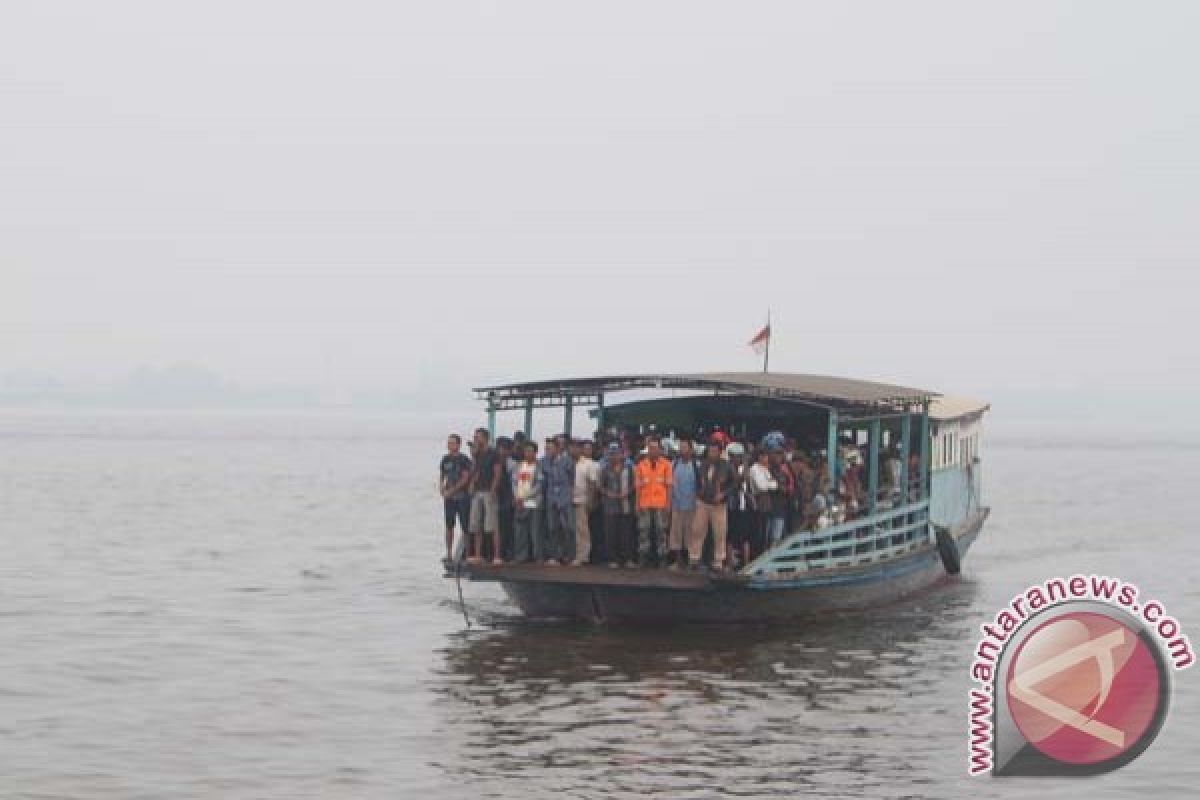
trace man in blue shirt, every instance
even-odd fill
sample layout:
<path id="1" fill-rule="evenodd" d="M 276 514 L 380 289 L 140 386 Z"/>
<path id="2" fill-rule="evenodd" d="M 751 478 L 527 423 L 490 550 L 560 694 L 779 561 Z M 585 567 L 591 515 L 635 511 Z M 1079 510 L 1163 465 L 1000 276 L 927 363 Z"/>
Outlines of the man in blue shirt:
<path id="1" fill-rule="evenodd" d="M 678 569 L 682 564 L 682 552 L 686 537 L 690 535 L 693 525 L 696 506 L 698 473 L 694 455 L 694 448 L 692 440 L 686 437 L 679 440 L 679 454 L 673 465 L 673 483 L 671 493 L 671 503 L 672 509 L 669 539 L 671 569 Z"/>
<path id="2" fill-rule="evenodd" d="M 545 454 L 541 460 L 546 482 L 546 513 L 544 563 L 549 566 L 568 563 L 572 557 L 575 528 L 573 500 L 575 477 L 575 464 L 568 454 L 559 452 L 558 440 L 554 437 L 548 437 L 545 443 Z"/>

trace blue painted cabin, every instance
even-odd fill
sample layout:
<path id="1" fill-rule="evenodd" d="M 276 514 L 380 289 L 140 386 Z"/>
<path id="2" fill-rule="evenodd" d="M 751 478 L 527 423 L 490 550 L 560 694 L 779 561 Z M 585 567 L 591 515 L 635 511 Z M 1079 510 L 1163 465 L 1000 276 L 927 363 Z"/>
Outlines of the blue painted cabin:
<path id="1" fill-rule="evenodd" d="M 983 417 L 990 407 L 987 403 L 964 398 L 943 396 L 934 399 L 929 410 L 931 438 L 930 487 L 930 519 L 936 525 L 951 529 L 958 525 L 983 506 L 982 483 L 982 451 Z"/>

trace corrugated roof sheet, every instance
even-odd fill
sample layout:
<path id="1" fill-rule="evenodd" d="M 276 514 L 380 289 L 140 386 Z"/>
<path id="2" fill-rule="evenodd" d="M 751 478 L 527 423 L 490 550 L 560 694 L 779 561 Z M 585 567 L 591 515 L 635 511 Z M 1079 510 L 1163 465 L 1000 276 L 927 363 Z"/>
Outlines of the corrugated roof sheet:
<path id="1" fill-rule="evenodd" d="M 475 392 L 486 393 L 493 392 L 512 397 L 571 391 L 580 392 L 607 392 L 629 389 L 645 388 L 714 390 L 809 400 L 820 403 L 842 403 L 868 405 L 925 401 L 938 396 L 935 391 L 871 381 L 819 375 L 786 373 L 738 372 L 631 375 L 551 380 L 508 384 L 476 388 Z"/>

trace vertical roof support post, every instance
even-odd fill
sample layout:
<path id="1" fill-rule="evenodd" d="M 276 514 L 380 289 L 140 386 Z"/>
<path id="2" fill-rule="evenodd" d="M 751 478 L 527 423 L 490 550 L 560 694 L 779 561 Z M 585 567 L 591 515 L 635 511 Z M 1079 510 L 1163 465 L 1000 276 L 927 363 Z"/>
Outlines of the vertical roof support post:
<path id="1" fill-rule="evenodd" d="M 901 420 L 901 441 L 902 445 L 900 482 L 901 502 L 906 505 L 910 500 L 909 489 L 909 461 L 911 453 L 911 415 L 907 406 Z"/>
<path id="2" fill-rule="evenodd" d="M 603 392 L 597 393 L 597 410 L 596 414 L 597 424 L 597 431 L 603 434 L 605 426 L 605 400 Z M 600 441 L 604 441 L 602 437 Z"/>
<path id="3" fill-rule="evenodd" d="M 534 441 L 533 436 L 533 397 L 526 397 L 524 407 L 524 431 L 529 441 Z"/>
<path id="4" fill-rule="evenodd" d="M 564 411 L 564 428 L 563 432 L 570 438 L 572 432 L 573 410 L 573 398 L 570 392 L 565 394 Z"/>
<path id="5" fill-rule="evenodd" d="M 931 442 L 929 416 L 929 403 L 925 402 L 922 407 L 922 412 L 919 429 L 920 435 L 919 475 L 920 493 L 921 498 L 929 498 L 929 469 Z"/>
<path id="6" fill-rule="evenodd" d="M 489 441 L 494 443 L 495 439 L 496 408 L 495 397 L 494 393 L 489 392 L 487 400 L 487 427 L 489 435 Z"/>
<path id="7" fill-rule="evenodd" d="M 869 452 L 868 481 L 869 513 L 873 515 L 876 511 L 878 495 L 880 464 L 881 425 L 879 417 L 870 420 L 869 429 Z"/>
<path id="8" fill-rule="evenodd" d="M 836 494 L 837 490 L 837 475 L 838 414 L 836 409 L 830 408 L 828 420 L 827 443 L 827 464 L 830 492 Z"/>

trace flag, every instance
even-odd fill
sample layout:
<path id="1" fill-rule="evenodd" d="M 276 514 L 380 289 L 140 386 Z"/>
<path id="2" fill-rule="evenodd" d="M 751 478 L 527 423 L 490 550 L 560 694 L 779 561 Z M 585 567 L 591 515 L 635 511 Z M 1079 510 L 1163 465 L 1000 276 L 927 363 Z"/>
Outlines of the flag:
<path id="1" fill-rule="evenodd" d="M 756 354 L 762 355 L 766 350 L 769 341 L 771 330 L 769 323 L 748 342 L 749 346 L 753 348 Z"/>

